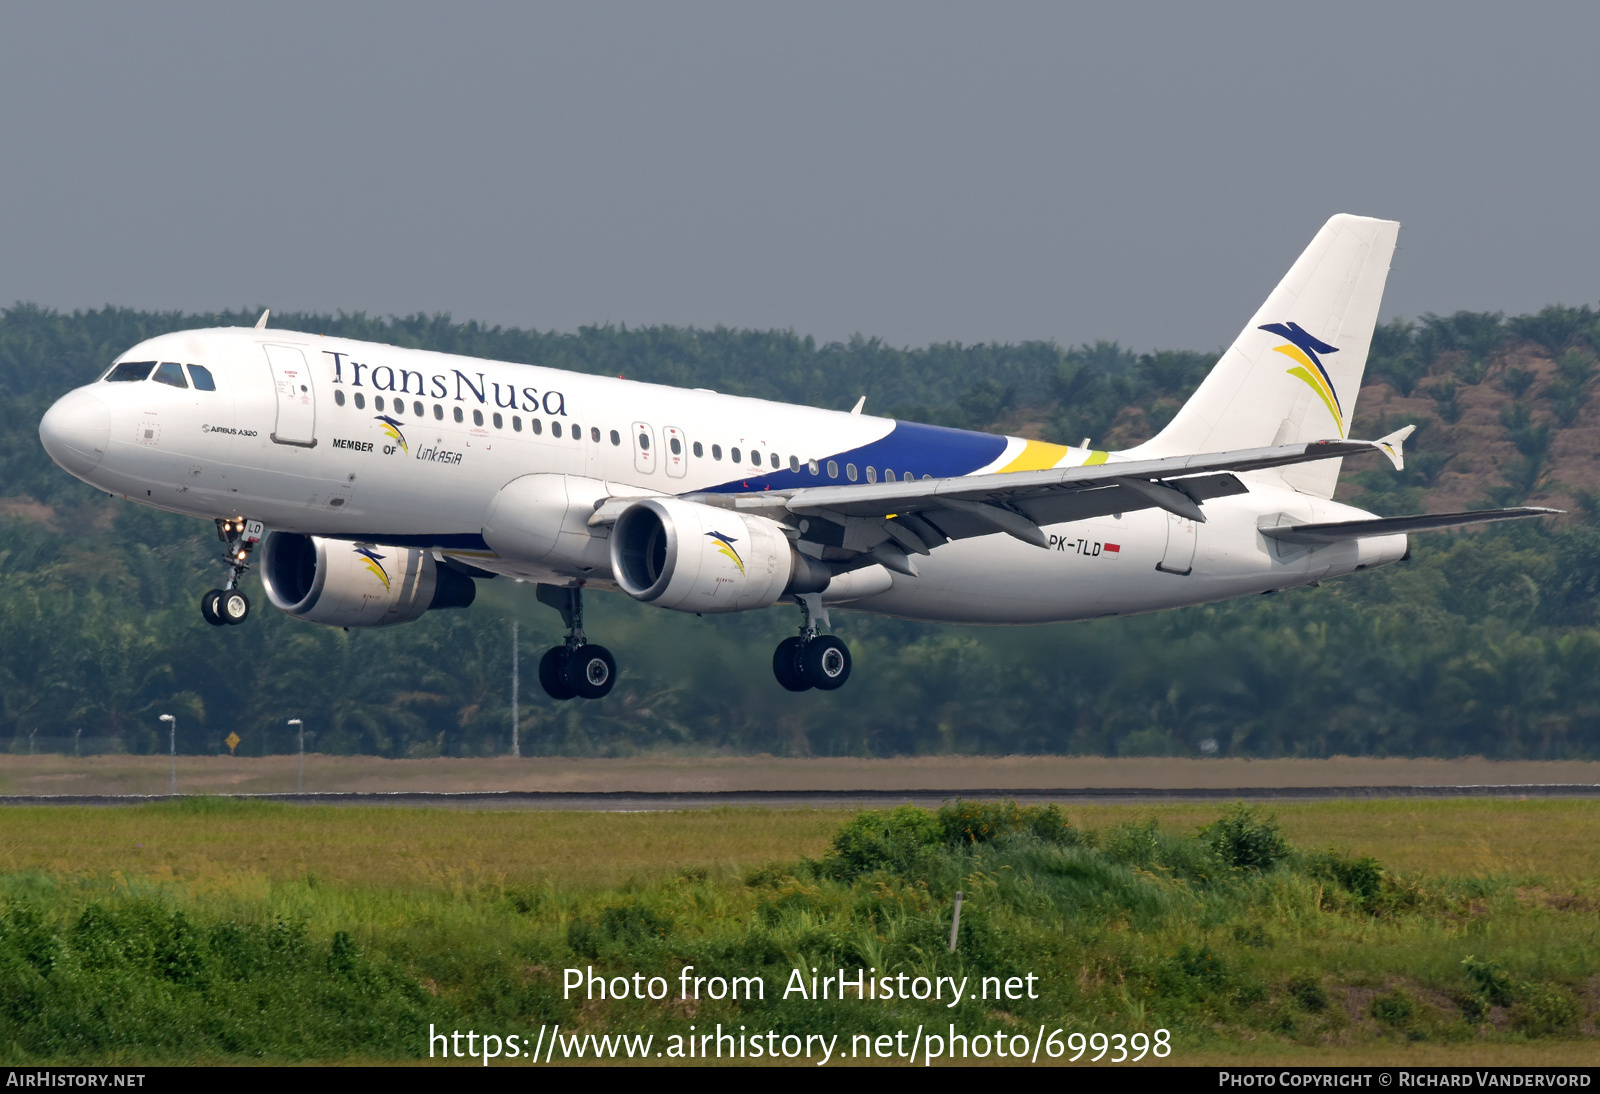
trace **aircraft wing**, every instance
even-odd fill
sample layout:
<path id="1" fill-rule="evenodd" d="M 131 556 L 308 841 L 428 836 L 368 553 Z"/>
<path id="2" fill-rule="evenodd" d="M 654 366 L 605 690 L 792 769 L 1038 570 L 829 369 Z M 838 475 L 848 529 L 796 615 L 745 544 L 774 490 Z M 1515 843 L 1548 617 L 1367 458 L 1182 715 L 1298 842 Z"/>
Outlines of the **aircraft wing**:
<path id="1" fill-rule="evenodd" d="M 1560 514 L 1565 511 L 1550 508 L 1526 506 L 1510 508 L 1353 521 L 1278 526 L 1259 529 L 1262 535 L 1286 543 L 1316 545 L 1326 544 L 1346 539 L 1448 529 L 1470 525 Z"/>
<path id="2" fill-rule="evenodd" d="M 949 541 L 1003 532 L 1036 546 L 1048 545 L 1042 526 L 1155 507 L 1204 523 L 1203 502 L 1247 491 L 1234 473 L 1310 462 L 1376 451 L 1397 462 L 1399 445 L 1385 440 L 1331 440 L 1234 451 L 1031 471 L 841 486 L 824 486 L 742 493 L 697 493 L 684 495 L 685 500 L 769 516 L 792 526 L 799 523 L 800 538 L 830 549 L 823 557 L 837 559 L 863 555 L 901 572 L 912 572 L 906 553 L 927 554 L 931 548 Z M 589 523 L 606 523 L 623 501 L 615 498 L 595 512 Z"/>

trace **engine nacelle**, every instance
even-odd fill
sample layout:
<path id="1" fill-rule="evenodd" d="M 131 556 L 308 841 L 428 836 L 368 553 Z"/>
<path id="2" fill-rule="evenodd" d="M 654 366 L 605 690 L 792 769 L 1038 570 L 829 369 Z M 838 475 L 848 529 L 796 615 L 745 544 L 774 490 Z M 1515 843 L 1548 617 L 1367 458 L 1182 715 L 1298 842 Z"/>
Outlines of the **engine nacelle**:
<path id="1" fill-rule="evenodd" d="M 476 586 L 472 578 L 437 563 L 425 550 L 348 542 L 277 531 L 268 533 L 262 543 L 261 577 L 271 604 L 292 616 L 313 622 L 342 627 L 378 627 L 415 621 L 427 610 L 468 606 L 473 602 Z"/>
<path id="2" fill-rule="evenodd" d="M 527 564 L 590 571 L 605 567 L 608 555 L 606 528 L 591 529 L 587 523 L 598 503 L 612 496 L 611 484 L 587 477 L 540 473 L 520 476 L 501 489 L 491 503 L 482 529 L 486 544 L 502 558 Z"/>
<path id="3" fill-rule="evenodd" d="M 610 537 L 610 561 L 613 578 L 624 591 L 639 601 L 685 612 L 732 612 L 770 606 L 787 593 L 820 591 L 829 582 L 829 570 L 794 551 L 781 526 L 769 519 L 673 498 L 650 498 L 631 504 L 618 516 Z"/>

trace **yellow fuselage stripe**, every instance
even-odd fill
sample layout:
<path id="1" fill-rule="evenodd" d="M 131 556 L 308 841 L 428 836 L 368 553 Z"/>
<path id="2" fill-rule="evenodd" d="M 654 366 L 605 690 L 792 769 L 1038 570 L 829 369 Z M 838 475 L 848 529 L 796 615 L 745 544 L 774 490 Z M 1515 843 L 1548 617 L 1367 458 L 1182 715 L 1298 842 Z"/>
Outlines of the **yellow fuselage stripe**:
<path id="1" fill-rule="evenodd" d="M 1066 447 L 1041 441 L 1027 440 L 1021 452 L 1010 462 L 998 470 L 1002 473 L 1048 469 L 1057 466 L 1069 451 Z"/>

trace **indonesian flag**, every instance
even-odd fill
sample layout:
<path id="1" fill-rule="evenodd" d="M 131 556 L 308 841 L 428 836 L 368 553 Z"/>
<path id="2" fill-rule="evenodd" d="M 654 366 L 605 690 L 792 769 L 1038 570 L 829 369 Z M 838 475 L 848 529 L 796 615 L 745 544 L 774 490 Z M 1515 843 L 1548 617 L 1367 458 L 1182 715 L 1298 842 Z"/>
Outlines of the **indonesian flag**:
<path id="1" fill-rule="evenodd" d="M 1108 542 L 1103 544 L 1103 550 L 1105 553 L 1114 554 L 1120 553 L 1120 545 L 1118 544 Z"/>

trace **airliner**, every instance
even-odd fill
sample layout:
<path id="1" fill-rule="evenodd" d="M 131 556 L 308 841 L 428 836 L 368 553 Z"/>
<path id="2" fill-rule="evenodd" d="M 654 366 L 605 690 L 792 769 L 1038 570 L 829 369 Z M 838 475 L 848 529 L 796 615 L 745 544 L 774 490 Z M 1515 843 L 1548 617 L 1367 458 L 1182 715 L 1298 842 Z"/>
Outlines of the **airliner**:
<path id="1" fill-rule="evenodd" d="M 477 581 L 502 576 L 535 583 L 537 599 L 562 614 L 567 638 L 542 656 L 539 680 L 553 699 L 603 698 L 618 677 L 614 656 L 584 634 L 583 591 L 616 591 L 659 608 L 703 615 L 795 605 L 800 627 L 774 651 L 773 674 L 790 691 L 838 689 L 852 673 L 849 647 L 831 631 L 830 607 L 950 623 L 1033 624 L 1147 612 L 1305 585 L 1404 559 L 1410 533 L 1557 512 L 1535 507 L 1384 518 L 1332 500 L 1343 458 L 1380 454 L 1400 469 L 1407 428 L 1373 441 L 1350 438 L 1350 426 L 1399 224 L 1341 214 L 1328 221 L 1171 422 L 1149 441 L 1120 452 L 963 430 L 809 407 L 274 329 L 266 312 L 254 327 L 193 330 L 152 337 L 118 356 L 96 382 L 65 394 L 40 421 L 41 442 L 58 466 L 101 490 L 152 507 L 212 520 L 225 547 L 226 581 L 200 598 L 203 620 L 218 626 L 244 623 L 251 605 L 240 584 L 256 551 L 267 600 L 296 619 L 344 628 L 388 626 L 472 603 Z"/>

